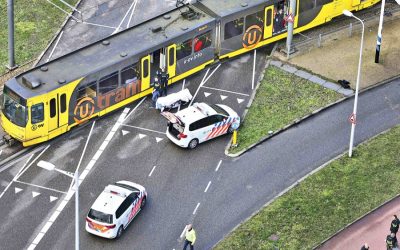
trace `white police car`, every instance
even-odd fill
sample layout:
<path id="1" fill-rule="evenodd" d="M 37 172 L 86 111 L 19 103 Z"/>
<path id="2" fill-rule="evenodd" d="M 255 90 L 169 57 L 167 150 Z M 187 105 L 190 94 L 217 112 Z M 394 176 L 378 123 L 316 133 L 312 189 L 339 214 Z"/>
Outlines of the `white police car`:
<path id="1" fill-rule="evenodd" d="M 161 113 L 165 118 L 169 120 L 166 133 L 167 137 L 176 144 L 181 147 L 186 147 L 192 149 L 196 147 L 200 143 L 217 137 L 224 134 L 233 132 L 233 130 L 238 128 L 240 124 L 240 118 L 237 113 L 227 106 L 221 104 L 209 105 L 205 103 L 194 103 L 193 105 L 174 114 L 169 112 L 163 112 Z"/>
<path id="2" fill-rule="evenodd" d="M 144 187 L 138 184 L 126 181 L 119 181 L 114 184 L 108 185 L 96 200 L 89 211 L 86 220 L 86 231 L 95 235 L 107 238 L 119 238 L 128 225 L 139 212 L 146 204 L 147 193 Z"/>

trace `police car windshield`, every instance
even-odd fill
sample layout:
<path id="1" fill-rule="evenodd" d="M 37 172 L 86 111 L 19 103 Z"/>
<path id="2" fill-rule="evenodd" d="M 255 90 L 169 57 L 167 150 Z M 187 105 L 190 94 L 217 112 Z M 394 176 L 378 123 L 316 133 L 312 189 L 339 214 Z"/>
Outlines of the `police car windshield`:
<path id="1" fill-rule="evenodd" d="M 91 208 L 88 214 L 88 217 L 96 221 L 102 222 L 104 223 L 111 224 L 113 222 L 112 215 L 103 213 L 99 211 L 92 209 Z"/>
<path id="2" fill-rule="evenodd" d="M 214 104 L 210 106 L 217 112 L 215 113 L 226 115 L 224 116 L 229 116 L 229 113 L 228 113 L 223 109 L 217 105 Z"/>

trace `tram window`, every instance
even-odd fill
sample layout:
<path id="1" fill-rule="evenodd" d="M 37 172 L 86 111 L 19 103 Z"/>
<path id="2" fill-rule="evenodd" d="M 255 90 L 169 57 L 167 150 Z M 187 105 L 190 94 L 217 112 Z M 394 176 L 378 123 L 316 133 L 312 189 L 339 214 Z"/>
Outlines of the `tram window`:
<path id="1" fill-rule="evenodd" d="M 149 60 L 147 59 L 146 58 L 143 62 L 143 76 L 144 78 L 148 77 L 149 73 Z"/>
<path id="2" fill-rule="evenodd" d="M 169 48 L 169 55 L 168 53 L 169 57 L 169 66 L 173 66 L 175 62 L 174 57 L 175 59 L 175 49 L 176 48 L 173 47 Z"/>
<path id="3" fill-rule="evenodd" d="M 39 123 L 44 121 L 44 104 L 42 103 L 38 103 L 40 104 L 36 104 L 31 107 L 31 123 L 34 124 Z"/>
<path id="4" fill-rule="evenodd" d="M 50 118 L 52 118 L 56 116 L 56 99 L 54 98 L 53 97 L 50 101 Z"/>
<path id="5" fill-rule="evenodd" d="M 243 17 L 232 21 L 225 24 L 224 33 L 224 40 L 226 40 L 239 35 L 243 33 L 244 19 Z"/>
<path id="6" fill-rule="evenodd" d="M 118 87 L 118 72 L 114 72 L 109 75 L 104 77 L 99 80 L 99 93 L 103 94 L 115 89 Z"/>
<path id="7" fill-rule="evenodd" d="M 262 11 L 246 16 L 245 23 L 246 21 L 245 30 L 246 30 L 250 27 L 254 25 L 255 25 L 261 28 L 261 29 L 263 28 L 264 18 L 264 11 Z"/>
<path id="8" fill-rule="evenodd" d="M 301 13 L 312 9 L 315 8 L 316 0 L 311 0 L 313 1 L 300 1 L 299 4 L 299 12 Z"/>
<path id="9" fill-rule="evenodd" d="M 79 87 L 78 90 L 78 95 L 77 100 L 79 100 L 85 97 L 90 97 L 94 98 L 96 97 L 97 87 L 97 83 L 94 81 Z"/>
<path id="10" fill-rule="evenodd" d="M 205 33 L 194 38 L 194 52 L 197 52 L 211 46 L 212 43 L 211 38 L 211 31 L 209 31 Z"/>
<path id="11" fill-rule="evenodd" d="M 140 77 L 139 71 L 137 63 L 135 63 L 121 70 L 121 83 L 122 85 L 127 84 L 134 82 L 137 82 Z"/>
<path id="12" fill-rule="evenodd" d="M 63 113 L 66 111 L 66 94 L 62 94 L 60 97 L 60 112 Z"/>
<path id="13" fill-rule="evenodd" d="M 177 45 L 177 50 L 176 48 L 177 54 L 177 60 L 180 60 L 192 54 L 192 39 L 190 39 L 178 44 Z"/>
<path id="14" fill-rule="evenodd" d="M 321 6 L 332 2 L 332 0 L 316 0 L 316 6 Z"/>
<path id="15" fill-rule="evenodd" d="M 268 9 L 267 11 L 266 20 L 266 27 L 269 27 L 272 23 L 272 9 Z"/>

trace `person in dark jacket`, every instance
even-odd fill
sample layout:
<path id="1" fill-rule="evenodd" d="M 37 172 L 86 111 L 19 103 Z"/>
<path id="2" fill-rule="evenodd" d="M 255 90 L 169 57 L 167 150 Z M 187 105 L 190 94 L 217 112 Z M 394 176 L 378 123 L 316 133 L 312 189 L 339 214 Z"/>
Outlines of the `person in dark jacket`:
<path id="1" fill-rule="evenodd" d="M 160 95 L 160 86 L 159 81 L 157 77 L 155 77 L 154 80 L 154 82 L 150 85 L 154 88 L 152 94 L 152 106 L 155 107 L 156 105 L 157 100 Z"/>
<path id="2" fill-rule="evenodd" d="M 391 233 L 397 234 L 397 233 L 399 229 L 400 221 L 397 217 L 397 215 L 393 215 L 393 219 L 391 223 L 390 230 Z"/>
<path id="3" fill-rule="evenodd" d="M 165 68 L 162 68 L 160 76 L 160 80 L 161 92 L 161 96 L 167 96 L 167 91 L 168 85 L 169 75 L 165 70 Z"/>
<path id="4" fill-rule="evenodd" d="M 386 241 L 387 250 L 392 250 L 397 247 L 397 238 L 395 234 L 393 233 L 392 233 L 388 235 L 387 234 Z"/>
<path id="5" fill-rule="evenodd" d="M 369 246 L 366 242 L 361 248 L 361 250 L 369 250 Z"/>

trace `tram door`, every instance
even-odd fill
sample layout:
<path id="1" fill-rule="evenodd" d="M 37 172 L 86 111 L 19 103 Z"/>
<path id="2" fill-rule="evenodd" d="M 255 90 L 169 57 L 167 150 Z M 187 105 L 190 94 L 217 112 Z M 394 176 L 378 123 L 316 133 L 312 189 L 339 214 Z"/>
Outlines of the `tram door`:
<path id="1" fill-rule="evenodd" d="M 273 29 L 273 17 L 274 5 L 270 5 L 272 6 L 267 6 L 265 9 L 265 16 L 264 33 L 264 37 L 262 38 L 266 39 L 272 37 Z"/>
<path id="2" fill-rule="evenodd" d="M 174 77 L 176 74 L 176 44 L 171 44 L 173 45 L 168 46 L 167 51 L 167 55 L 168 73 L 170 78 Z"/>
<path id="3" fill-rule="evenodd" d="M 150 55 L 147 55 L 141 59 L 141 90 L 144 91 L 150 88 Z"/>

